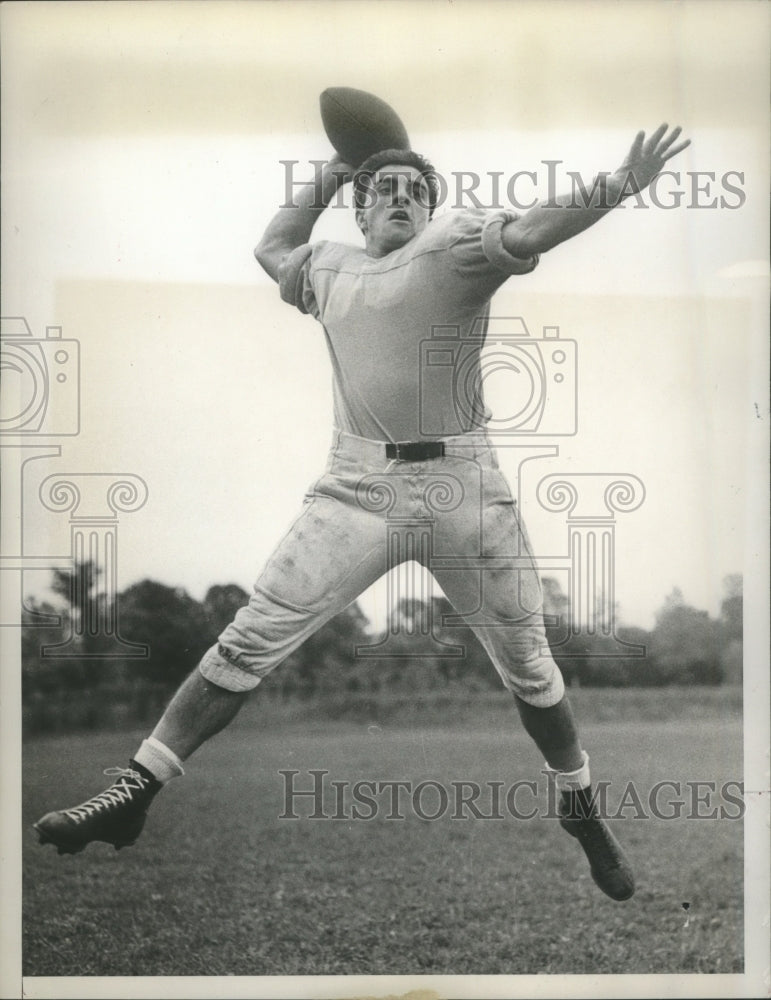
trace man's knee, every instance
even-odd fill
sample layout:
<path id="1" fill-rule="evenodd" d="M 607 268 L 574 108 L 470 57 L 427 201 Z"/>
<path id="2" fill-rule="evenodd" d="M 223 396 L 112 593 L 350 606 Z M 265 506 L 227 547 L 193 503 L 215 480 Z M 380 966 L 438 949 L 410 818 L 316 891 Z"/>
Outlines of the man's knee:
<path id="1" fill-rule="evenodd" d="M 516 658 L 512 659 L 505 656 L 494 658 L 493 662 L 506 688 L 523 701 L 537 708 L 551 707 L 561 701 L 565 694 L 564 680 L 560 670 L 550 654 L 541 653 L 537 656 L 524 660 Z"/>
<path id="2" fill-rule="evenodd" d="M 198 666 L 199 673 L 204 679 L 220 688 L 236 693 L 245 693 L 252 690 L 260 683 L 262 676 L 240 664 L 230 651 L 223 644 L 217 643 L 204 654 Z"/>

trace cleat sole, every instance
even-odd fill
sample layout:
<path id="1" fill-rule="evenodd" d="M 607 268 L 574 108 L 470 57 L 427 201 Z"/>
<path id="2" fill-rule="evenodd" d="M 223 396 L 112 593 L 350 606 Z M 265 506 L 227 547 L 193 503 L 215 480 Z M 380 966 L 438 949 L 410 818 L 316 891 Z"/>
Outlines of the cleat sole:
<path id="1" fill-rule="evenodd" d="M 39 828 L 37 824 L 33 824 L 33 828 L 38 835 L 38 842 L 40 845 L 51 844 L 56 847 L 59 855 L 69 854 L 73 855 L 82 852 L 91 841 L 80 844 L 62 844 Z M 117 852 L 123 848 L 133 846 L 136 842 L 136 838 L 130 841 L 116 843 L 112 841 L 106 841 L 106 843 L 111 844 Z"/>

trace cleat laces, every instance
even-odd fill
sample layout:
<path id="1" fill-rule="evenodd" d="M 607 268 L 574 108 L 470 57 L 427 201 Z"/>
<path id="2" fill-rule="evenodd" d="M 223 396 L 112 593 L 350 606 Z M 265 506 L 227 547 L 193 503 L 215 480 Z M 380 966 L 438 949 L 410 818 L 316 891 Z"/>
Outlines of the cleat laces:
<path id="1" fill-rule="evenodd" d="M 118 778 L 112 786 L 81 805 L 63 811 L 69 818 L 78 823 L 101 811 L 134 800 L 133 792 L 144 790 L 150 782 L 137 771 L 131 768 L 112 767 L 104 770 L 104 775 Z"/>

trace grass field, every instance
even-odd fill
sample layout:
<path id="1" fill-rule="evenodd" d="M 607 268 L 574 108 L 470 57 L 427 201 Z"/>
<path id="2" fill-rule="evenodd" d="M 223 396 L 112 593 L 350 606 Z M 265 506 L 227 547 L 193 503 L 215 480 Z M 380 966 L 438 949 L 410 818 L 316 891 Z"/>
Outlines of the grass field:
<path id="1" fill-rule="evenodd" d="M 204 747 L 188 764 L 188 775 L 167 787 L 153 806 L 144 834 L 135 847 L 118 852 L 100 843 L 71 858 L 39 846 L 31 830 L 24 838 L 24 975 L 287 975 L 322 974 L 729 973 L 742 971 L 742 822 L 728 819 L 617 819 L 611 826 L 627 848 L 636 869 L 639 891 L 627 904 L 612 903 L 593 886 L 581 851 L 553 820 L 422 820 L 406 805 L 404 820 L 279 820 L 285 790 L 279 769 L 297 769 L 306 788 L 309 768 L 326 769 L 333 780 L 422 780 L 490 782 L 540 778 L 541 759 L 522 732 L 512 707 L 504 696 L 450 709 L 439 704 L 403 712 L 364 710 L 332 722 L 307 707 L 293 718 L 250 705 L 234 726 Z M 632 780 L 644 800 L 657 780 L 722 782 L 742 779 L 741 718 L 735 698 L 727 692 L 583 692 L 575 698 L 595 777 L 610 779 L 609 802 L 616 807 L 627 782 Z M 101 768 L 124 762 L 143 734 L 132 732 L 45 738 L 25 744 L 25 827 L 50 808 L 72 805 L 105 786 Z M 306 817 L 312 805 L 298 804 L 295 811 Z M 424 809 L 433 810 L 437 800 L 426 796 Z"/>

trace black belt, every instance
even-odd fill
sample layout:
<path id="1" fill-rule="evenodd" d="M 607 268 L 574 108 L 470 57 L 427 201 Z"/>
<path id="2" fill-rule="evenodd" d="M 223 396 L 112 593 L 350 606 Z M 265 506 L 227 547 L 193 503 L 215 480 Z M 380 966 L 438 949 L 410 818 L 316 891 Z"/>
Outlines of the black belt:
<path id="1" fill-rule="evenodd" d="M 445 443 L 441 441 L 425 441 L 421 442 L 408 442 L 386 443 L 386 458 L 406 461 L 419 461 L 437 458 L 445 455 Z"/>

